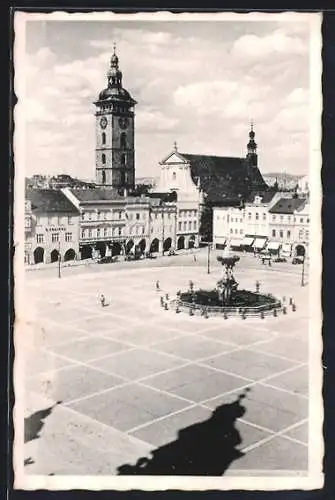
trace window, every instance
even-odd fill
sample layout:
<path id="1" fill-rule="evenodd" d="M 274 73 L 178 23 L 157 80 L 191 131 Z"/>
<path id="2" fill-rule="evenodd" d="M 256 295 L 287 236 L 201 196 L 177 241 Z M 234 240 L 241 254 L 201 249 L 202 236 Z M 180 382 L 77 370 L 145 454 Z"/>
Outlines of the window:
<path id="1" fill-rule="evenodd" d="M 243 234 L 243 229 L 240 229 L 240 234 Z"/>
<path id="2" fill-rule="evenodd" d="M 289 224 L 291 221 L 291 217 L 289 215 L 288 218 L 287 217 Z"/>
<path id="3" fill-rule="evenodd" d="M 97 219 L 100 220 L 101 218 L 101 212 L 98 211 L 97 214 Z"/>
<path id="4" fill-rule="evenodd" d="M 99 227 L 98 229 L 97 227 L 97 238 L 101 237 L 100 236 L 100 232 L 101 232 Z"/>
<path id="5" fill-rule="evenodd" d="M 88 232 L 88 237 L 91 238 L 92 238 L 92 229 L 89 229 Z"/>
<path id="6" fill-rule="evenodd" d="M 36 237 L 37 243 L 44 243 L 44 235 L 42 234 L 37 234 Z"/>
<path id="7" fill-rule="evenodd" d="M 168 219 L 172 218 L 171 217 L 170 211 L 168 214 Z"/>
<path id="8" fill-rule="evenodd" d="M 121 236 L 122 234 L 122 229 L 120 226 L 118 229 L 118 235 Z"/>
<path id="9" fill-rule="evenodd" d="M 136 220 L 139 220 L 140 218 L 140 213 L 136 213 Z"/>
<path id="10" fill-rule="evenodd" d="M 101 160 L 103 165 L 107 164 L 106 163 L 106 155 L 103 153 L 101 156 Z"/>
<path id="11" fill-rule="evenodd" d="M 309 217 L 308 219 L 307 217 L 306 222 L 309 223 L 310 221 Z"/>
<path id="12" fill-rule="evenodd" d="M 172 180 L 175 181 L 176 181 L 176 174 L 174 171 L 172 175 Z"/>
<path id="13" fill-rule="evenodd" d="M 305 232 L 305 237 L 308 241 L 309 237 L 309 232 L 307 229 Z"/>
<path id="14" fill-rule="evenodd" d="M 281 230 L 280 229 L 279 234 L 280 238 L 283 238 L 283 231 Z"/>
<path id="15" fill-rule="evenodd" d="M 303 230 L 299 230 L 299 240 L 302 240 L 303 238 L 304 231 Z"/>
<path id="16" fill-rule="evenodd" d="M 108 229 L 106 227 L 105 229 L 104 227 L 103 232 L 104 237 L 107 237 L 108 233 Z"/>
<path id="17" fill-rule="evenodd" d="M 280 220 L 282 223 L 283 219 L 283 215 L 280 216 Z"/>
<path id="18" fill-rule="evenodd" d="M 126 133 L 122 132 L 124 133 L 121 133 L 120 138 L 120 148 L 122 149 L 126 149 L 127 147 Z"/>
<path id="19" fill-rule="evenodd" d="M 183 225 L 184 231 L 186 231 L 187 227 L 187 223 L 185 220 Z"/>
<path id="20" fill-rule="evenodd" d="M 248 215 L 248 219 L 251 220 L 252 216 L 252 215 L 249 211 Z"/>
<path id="21" fill-rule="evenodd" d="M 303 224 L 304 220 L 301 216 L 300 221 L 301 224 L 302 222 Z"/>
<path id="22" fill-rule="evenodd" d="M 263 213 L 263 221 L 266 221 L 266 213 Z"/>
<path id="23" fill-rule="evenodd" d="M 189 221 L 188 225 L 188 229 L 191 230 L 192 228 L 192 221 Z"/>
<path id="24" fill-rule="evenodd" d="M 259 213 L 256 213 L 255 216 L 256 220 L 259 220 Z"/>
<path id="25" fill-rule="evenodd" d="M 88 212 L 88 220 L 90 220 L 91 222 L 92 218 L 92 213 L 90 212 Z"/>
<path id="26" fill-rule="evenodd" d="M 274 215 L 272 215 L 272 221 L 275 221 L 276 220 L 276 216 Z"/>
<path id="27" fill-rule="evenodd" d="M 81 232 L 81 238 L 84 239 L 86 238 L 86 231 L 84 228 Z"/>
<path id="28" fill-rule="evenodd" d="M 104 146 L 106 143 L 106 135 L 104 131 L 101 136 L 101 141 Z"/>
<path id="29" fill-rule="evenodd" d="M 182 229 L 182 223 L 183 222 L 179 221 L 178 226 L 178 230 L 181 231 Z"/>
<path id="30" fill-rule="evenodd" d="M 272 231 L 272 237 L 276 237 L 276 231 L 274 228 Z"/>
<path id="31" fill-rule="evenodd" d="M 193 223 L 193 229 L 196 230 L 197 224 L 197 223 L 195 220 Z"/>
<path id="32" fill-rule="evenodd" d="M 71 242 L 72 240 L 72 233 L 68 232 L 66 232 L 65 235 L 65 241 L 67 242 Z"/>
<path id="33" fill-rule="evenodd" d="M 122 211 L 119 211 L 119 219 L 123 218 L 122 217 Z"/>
<path id="34" fill-rule="evenodd" d="M 230 233 L 232 234 L 233 233 L 233 229 L 231 227 L 230 229 Z"/>
<path id="35" fill-rule="evenodd" d="M 53 244 L 55 242 L 59 242 L 59 233 L 52 233 L 52 240 Z"/>
<path id="36" fill-rule="evenodd" d="M 287 238 L 290 239 L 291 235 L 291 231 L 288 230 L 287 233 Z"/>

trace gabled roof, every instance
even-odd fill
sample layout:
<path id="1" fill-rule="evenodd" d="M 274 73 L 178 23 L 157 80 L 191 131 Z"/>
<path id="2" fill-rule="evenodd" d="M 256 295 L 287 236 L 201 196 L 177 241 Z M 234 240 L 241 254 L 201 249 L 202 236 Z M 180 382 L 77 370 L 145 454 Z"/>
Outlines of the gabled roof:
<path id="1" fill-rule="evenodd" d="M 266 185 L 257 167 L 250 167 L 245 158 L 202 155 L 197 155 L 184 153 L 179 154 L 190 163 L 191 173 L 192 178 L 196 185 L 199 181 L 201 189 L 205 192 L 207 201 L 212 202 L 224 201 L 229 199 L 236 200 L 243 196 L 247 196 L 251 188 L 258 189 L 266 189 Z"/>
<path id="2" fill-rule="evenodd" d="M 120 201 L 125 199 L 117 191 L 113 189 L 108 189 L 97 188 L 93 189 L 71 189 L 70 191 L 80 202 L 109 201 Z"/>
<path id="3" fill-rule="evenodd" d="M 26 199 L 30 201 L 32 210 L 35 213 L 68 213 L 79 214 L 77 209 L 60 190 L 52 189 L 26 189 L 25 195 Z"/>
<path id="4" fill-rule="evenodd" d="M 305 200 L 301 198 L 281 198 L 269 211 L 270 213 L 283 214 L 293 214 L 295 210 L 297 210 L 301 205 L 305 203 Z"/>
<path id="5" fill-rule="evenodd" d="M 270 203 L 276 194 L 276 191 L 272 189 L 267 189 L 269 190 L 259 191 L 251 191 L 249 195 L 246 200 L 247 203 L 254 203 L 255 199 L 258 195 L 261 199 L 261 203 L 266 204 Z"/>

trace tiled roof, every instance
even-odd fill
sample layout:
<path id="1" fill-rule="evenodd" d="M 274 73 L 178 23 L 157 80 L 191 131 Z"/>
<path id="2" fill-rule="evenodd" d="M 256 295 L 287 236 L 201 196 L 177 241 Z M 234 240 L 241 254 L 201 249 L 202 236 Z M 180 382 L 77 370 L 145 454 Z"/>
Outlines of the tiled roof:
<path id="1" fill-rule="evenodd" d="M 204 155 L 196 155 L 184 153 L 179 153 L 190 163 L 191 169 L 191 173 L 194 183 L 200 182 L 200 186 L 207 196 L 207 200 L 211 202 L 224 201 L 228 199 L 239 199 L 239 195 L 247 195 L 252 188 L 257 189 L 264 189 L 267 187 L 258 168 L 249 167 L 245 158 L 212 156 Z"/>
<path id="2" fill-rule="evenodd" d="M 31 202 L 32 211 L 35 213 L 68 213 L 79 214 L 77 209 L 60 190 L 52 189 L 26 189 L 25 195 L 26 199 Z"/>
<path id="3" fill-rule="evenodd" d="M 283 214 L 293 214 L 295 210 L 297 210 L 301 205 L 305 203 L 305 200 L 301 198 L 281 198 L 269 211 L 270 213 Z"/>
<path id="4" fill-rule="evenodd" d="M 119 201 L 124 200 L 124 197 L 120 195 L 117 191 L 113 189 L 108 189 L 96 188 L 94 189 L 71 189 L 71 193 L 80 201 L 83 202 L 106 201 L 113 201 L 111 200 Z"/>
<path id="5" fill-rule="evenodd" d="M 261 191 L 252 191 L 246 199 L 247 203 L 254 203 L 255 199 L 257 196 L 261 197 L 261 203 L 267 204 L 268 203 L 272 200 L 276 193 L 276 191 L 272 189 L 267 189 L 269 190 Z"/>

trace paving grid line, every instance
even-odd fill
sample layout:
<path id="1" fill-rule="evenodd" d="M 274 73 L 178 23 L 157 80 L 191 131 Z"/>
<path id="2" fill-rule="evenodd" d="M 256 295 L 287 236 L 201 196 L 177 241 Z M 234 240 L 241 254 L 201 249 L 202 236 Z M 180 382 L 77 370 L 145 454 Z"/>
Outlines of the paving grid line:
<path id="1" fill-rule="evenodd" d="M 282 430 L 277 432 L 272 435 L 262 439 L 259 442 L 242 449 L 241 451 L 245 453 L 250 452 L 250 451 L 259 447 L 271 441 L 277 437 L 282 437 L 283 434 L 295 428 L 308 421 L 308 419 L 303 419 L 301 421 L 291 425 Z M 300 443 L 307 447 L 309 446 L 304 443 Z M 293 438 L 295 442 L 297 440 Z"/>
<path id="2" fill-rule="evenodd" d="M 129 436 L 123 431 L 121 431 L 90 416 L 86 414 L 80 412 L 74 408 L 66 404 L 62 404 L 61 407 L 74 413 L 79 416 L 79 418 L 93 422 L 96 425 L 98 425 L 103 428 L 110 431 L 112 430 L 113 431 L 128 437 L 135 441 L 137 441 L 143 444 L 147 446 L 145 447 L 152 446 L 148 443 L 134 436 L 129 435 Z M 35 392 L 36 391 L 28 391 L 32 394 L 38 397 L 42 396 L 40 394 Z"/>
<path id="3" fill-rule="evenodd" d="M 245 350 L 247 346 L 240 346 L 228 352 L 221 352 L 215 355 L 210 355 L 196 360 L 192 360 L 175 355 L 167 354 L 171 357 L 184 362 L 180 366 L 176 366 L 159 372 L 156 372 L 148 376 L 130 380 L 135 383 L 139 382 L 149 377 L 153 377 L 191 365 L 196 365 L 201 366 L 209 370 L 213 370 L 219 372 L 232 376 L 235 378 L 243 379 L 252 383 L 257 383 L 257 380 L 242 376 L 226 370 L 210 366 L 204 364 L 205 361 L 214 359 L 223 355 Z M 99 367 L 91 366 L 91 363 L 105 359 L 123 353 L 134 352 L 132 351 L 141 350 L 155 353 L 157 352 L 144 346 L 140 347 L 136 345 L 132 345 L 132 348 L 125 350 L 112 353 L 108 355 L 97 358 L 93 360 L 89 360 L 83 361 L 73 360 L 72 365 L 80 365 L 88 368 L 95 369 L 109 375 L 112 375 L 128 380 L 114 372 L 109 372 Z M 40 350 L 42 350 L 48 353 L 53 354 L 70 362 L 74 359 L 62 354 L 55 354 L 53 351 L 49 351 L 47 347 Z M 32 376 L 37 378 L 42 373 L 48 373 L 48 370 Z M 274 376 L 280 376 L 283 372 L 276 372 Z M 68 365 L 58 369 L 57 371 L 61 371 L 64 368 L 68 367 Z M 297 362 L 298 368 L 301 363 Z M 53 369 L 52 373 L 54 373 Z"/>
<path id="4" fill-rule="evenodd" d="M 250 344 L 247 346 L 241 346 L 240 349 L 242 349 L 247 347 L 250 345 L 251 348 L 254 344 Z M 216 328 L 215 327 L 214 325 L 210 325 L 210 329 Z M 271 342 L 272 339 L 268 339 L 270 340 L 262 341 L 263 342 Z M 185 336 L 189 334 L 189 332 L 184 332 Z M 196 333 L 197 337 L 200 337 L 199 333 Z M 296 362 L 296 360 L 291 360 L 292 362 Z M 279 376 L 279 374 L 275 374 L 274 376 Z M 236 391 L 236 389 L 235 388 L 232 392 Z M 280 388 L 275 388 L 278 390 L 280 390 Z M 252 327 L 256 326 L 257 325 L 252 325 Z M 295 396 L 298 396 L 296 395 L 298 394 L 294 393 Z M 275 332 L 279 334 L 281 332 Z M 137 349 L 139 346 L 136 345 Z M 153 376 L 155 375 L 150 375 L 150 377 Z M 251 326 L 251 324 L 247 325 L 250 326 Z M 217 354 L 220 355 L 221 355 L 221 353 Z M 85 333 L 86 334 L 87 334 L 86 330 Z M 265 331 L 267 330 L 265 329 L 264 329 Z M 206 339 L 208 338 L 206 337 L 205 337 Z M 165 340 L 162 341 L 165 342 Z M 189 363 L 192 364 L 192 362 Z M 115 354 L 117 354 L 116 352 Z M 266 354 L 268 354 L 267 352 Z M 213 399 L 215 399 L 214 397 Z M 85 277 L 86 279 L 86 276 Z M 226 343 L 227 345 L 227 342 Z"/>

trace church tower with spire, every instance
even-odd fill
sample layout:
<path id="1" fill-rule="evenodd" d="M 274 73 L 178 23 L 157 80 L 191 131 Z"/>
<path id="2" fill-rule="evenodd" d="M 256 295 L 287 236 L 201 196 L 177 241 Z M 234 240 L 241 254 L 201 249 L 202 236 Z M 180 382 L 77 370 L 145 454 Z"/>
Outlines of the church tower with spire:
<path id="1" fill-rule="evenodd" d="M 122 81 L 122 73 L 119 68 L 119 60 L 116 54 L 114 44 L 114 51 L 110 61 L 110 65 L 107 74 L 107 87 L 100 92 L 98 99 L 95 103 L 96 109 L 95 115 L 96 119 L 96 185 L 108 187 L 121 191 L 133 189 L 135 184 L 135 135 L 134 120 L 135 116 L 134 109 L 136 102 L 127 90 L 123 88 Z"/>
<path id="2" fill-rule="evenodd" d="M 247 145 L 247 153 L 246 158 L 248 163 L 250 167 L 257 167 L 258 165 L 257 145 L 255 141 L 255 133 L 253 129 L 254 127 L 253 121 L 251 121 L 249 136 L 249 141 Z"/>

